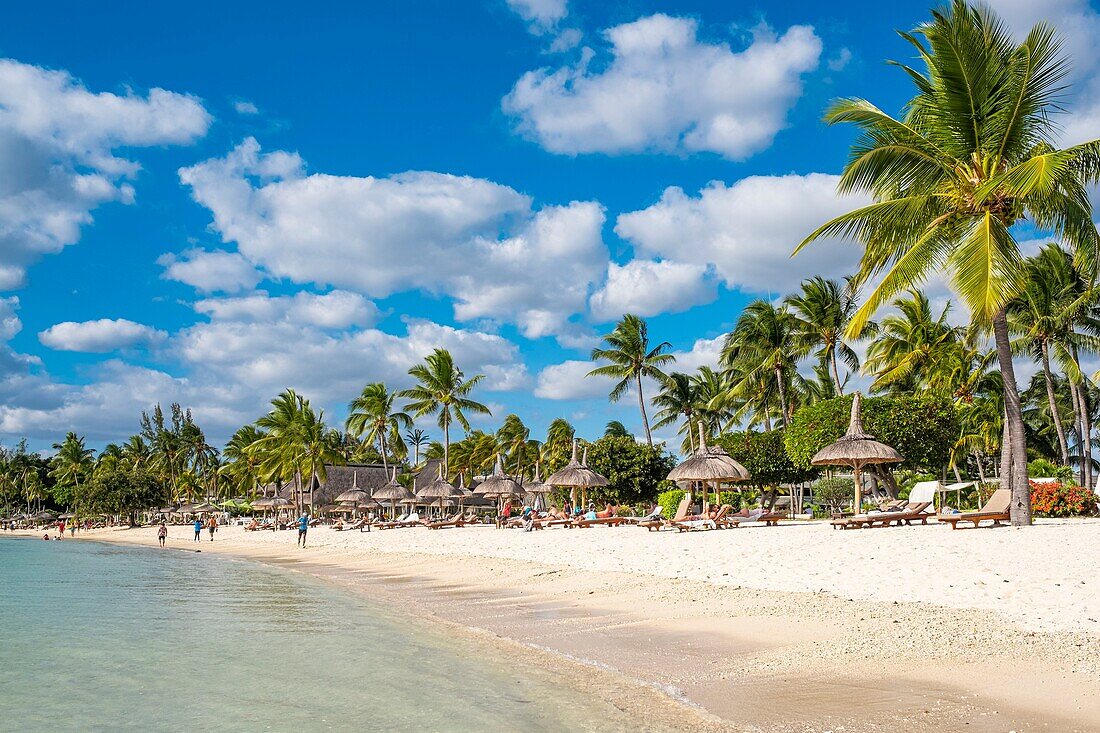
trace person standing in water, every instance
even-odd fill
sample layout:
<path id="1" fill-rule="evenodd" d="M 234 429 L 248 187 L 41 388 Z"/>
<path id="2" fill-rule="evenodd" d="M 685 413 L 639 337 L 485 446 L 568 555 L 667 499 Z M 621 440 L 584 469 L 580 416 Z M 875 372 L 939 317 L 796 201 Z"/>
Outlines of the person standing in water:
<path id="1" fill-rule="evenodd" d="M 193 524 L 194 530 L 194 541 L 199 542 L 201 538 L 201 533 L 203 525 L 201 518 L 196 517 Z"/>
<path id="2" fill-rule="evenodd" d="M 309 518 L 307 513 L 303 512 L 303 513 L 298 520 L 298 546 L 304 548 L 306 545 L 306 540 L 309 523 Z"/>
<path id="3" fill-rule="evenodd" d="M 158 531 L 158 541 L 160 546 L 163 547 L 165 546 L 168 532 L 166 525 L 164 521 L 162 521 L 159 526 Z"/>

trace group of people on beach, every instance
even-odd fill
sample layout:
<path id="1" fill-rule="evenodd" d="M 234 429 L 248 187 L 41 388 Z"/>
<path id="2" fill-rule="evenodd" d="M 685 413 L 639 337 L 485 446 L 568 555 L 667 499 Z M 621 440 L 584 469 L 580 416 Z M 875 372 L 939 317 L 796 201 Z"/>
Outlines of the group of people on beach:
<path id="1" fill-rule="evenodd" d="M 523 505 L 518 511 L 510 498 L 503 503 L 500 513 L 496 516 L 495 523 L 498 528 L 506 527 L 514 516 L 518 516 L 522 519 L 524 531 L 532 531 L 538 527 L 536 519 L 558 519 L 562 520 L 583 518 L 588 519 L 609 518 L 617 515 L 618 509 L 616 505 L 606 502 L 604 510 L 597 510 L 595 503 L 589 502 L 586 509 L 581 503 L 573 504 L 567 500 L 560 511 L 556 505 L 551 505 L 547 511 L 541 514 L 530 504 Z"/>

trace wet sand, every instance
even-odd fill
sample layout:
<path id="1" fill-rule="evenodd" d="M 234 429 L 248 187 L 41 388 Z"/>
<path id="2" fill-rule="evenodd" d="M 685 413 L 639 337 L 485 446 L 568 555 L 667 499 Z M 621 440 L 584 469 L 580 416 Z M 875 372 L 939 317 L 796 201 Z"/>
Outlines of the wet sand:
<path id="1" fill-rule="evenodd" d="M 1100 731 L 1100 636 L 1089 631 L 1041 630 L 1019 625 L 1020 607 L 1009 618 L 984 608 L 957 608 L 914 602 L 853 599 L 822 592 L 788 592 L 718 583 L 491 556 L 456 554 L 456 542 L 524 542 L 522 533 L 471 528 L 446 533 L 417 529 L 361 534 L 318 529 L 309 534 L 313 548 L 297 550 L 292 533 L 250 533 L 228 527 L 200 549 L 272 563 L 328 579 L 412 613 L 469 631 L 508 654 L 515 654 L 612 702 L 646 730 L 819 731 L 943 731 Z M 560 532 L 574 548 L 592 540 L 594 551 L 613 536 L 633 543 L 648 532 L 627 529 Z M 91 532 L 88 538 L 155 545 L 155 529 Z M 439 553 L 405 551 L 409 544 L 438 543 Z M 903 598 L 914 591 L 900 586 L 896 595 Z M 172 542 L 184 550 L 192 543 Z"/>

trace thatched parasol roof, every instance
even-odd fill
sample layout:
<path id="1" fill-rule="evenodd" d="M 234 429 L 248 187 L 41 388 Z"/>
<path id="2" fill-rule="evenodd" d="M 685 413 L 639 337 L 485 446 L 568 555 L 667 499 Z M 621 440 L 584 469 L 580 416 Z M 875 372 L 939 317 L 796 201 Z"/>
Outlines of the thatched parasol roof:
<path id="1" fill-rule="evenodd" d="M 844 465 L 856 468 L 867 465 L 900 462 L 905 459 L 893 448 L 878 441 L 863 429 L 861 417 L 861 396 L 858 392 L 854 395 L 851 412 L 850 424 L 846 434 L 831 444 L 818 451 L 811 460 L 812 465 Z"/>
<path id="2" fill-rule="evenodd" d="M 465 497 L 466 493 L 446 481 L 442 474 L 442 464 L 440 463 L 437 468 L 438 477 L 430 483 L 416 491 L 416 497 L 426 503 L 439 503 L 439 500 Z"/>
<path id="3" fill-rule="evenodd" d="M 473 494 L 490 498 L 522 498 L 524 494 L 524 488 L 512 478 L 504 474 L 500 456 L 498 453 L 496 460 L 493 473 L 483 481 L 473 490 Z"/>
<path id="4" fill-rule="evenodd" d="M 263 497 L 252 502 L 253 508 L 259 508 L 263 509 L 276 508 L 288 506 L 292 503 L 288 500 L 280 497 Z"/>
<path id="5" fill-rule="evenodd" d="M 389 482 L 385 485 L 373 491 L 371 495 L 372 499 L 379 502 L 404 503 L 411 500 L 415 503 L 416 498 L 412 491 L 396 482 L 396 468 L 394 468 Z"/>
<path id="6" fill-rule="evenodd" d="M 582 462 L 577 462 L 577 440 L 573 441 L 571 460 L 567 465 L 547 478 L 545 483 L 552 486 L 558 486 L 572 488 L 583 488 L 600 487 L 608 485 L 608 479 L 588 468 L 586 464 L 587 454 L 587 448 Z"/>
<path id="7" fill-rule="evenodd" d="M 721 446 L 707 447 L 705 440 L 705 434 L 702 422 L 699 422 L 699 445 L 694 453 L 670 472 L 666 478 L 673 481 L 736 482 L 748 480 L 751 476 L 748 470 L 741 464 L 735 460 Z"/>
<path id="8" fill-rule="evenodd" d="M 356 504 L 370 498 L 370 494 L 358 487 L 357 476 L 357 472 L 353 471 L 352 488 L 346 490 L 334 497 L 334 501 L 338 503 L 351 504 Z"/>
<path id="9" fill-rule="evenodd" d="M 190 511 L 193 513 L 208 513 L 216 511 L 218 508 L 208 503 L 204 503 L 198 504 L 192 507 Z"/>

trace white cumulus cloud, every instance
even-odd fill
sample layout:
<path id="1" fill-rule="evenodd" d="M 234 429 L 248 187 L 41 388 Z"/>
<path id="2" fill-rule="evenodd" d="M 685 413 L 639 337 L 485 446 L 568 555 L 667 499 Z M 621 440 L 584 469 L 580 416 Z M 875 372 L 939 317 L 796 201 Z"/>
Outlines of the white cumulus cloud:
<path id="1" fill-rule="evenodd" d="M 624 265 L 609 263 L 606 284 L 590 298 L 591 317 L 598 322 L 616 320 L 626 312 L 644 317 L 683 311 L 697 305 L 713 301 L 717 294 L 716 282 L 708 274 L 706 265 L 680 263 L 671 261 L 632 260 Z"/>
<path id="2" fill-rule="evenodd" d="M 698 40 L 696 20 L 657 14 L 608 29 L 604 34 L 610 44 L 610 61 L 598 64 L 594 50 L 585 48 L 578 63 L 555 69 L 544 68 L 524 74 L 503 101 L 504 111 L 518 118 L 518 130 L 550 151 L 565 154 L 657 151 L 671 153 L 714 152 L 736 161 L 768 147 L 777 132 L 785 126 L 787 112 L 802 93 L 802 75 L 817 68 L 823 44 L 810 26 L 793 26 L 780 35 L 763 24 L 754 29 L 750 44 L 738 51 L 726 44 Z"/>
<path id="3" fill-rule="evenodd" d="M 533 32 L 544 33 L 556 27 L 558 23 L 566 17 L 568 13 L 567 0 L 505 0 L 510 9 L 530 24 Z"/>
<path id="4" fill-rule="evenodd" d="M 58 252 L 79 240 L 82 227 L 92 221 L 91 210 L 108 201 L 132 202 L 135 190 L 125 179 L 140 170 L 138 163 L 115 155 L 115 149 L 172 144 L 188 144 L 205 134 L 212 119 L 199 100 L 192 96 L 154 88 L 145 95 L 91 91 L 65 71 L 50 70 L 9 59 L 0 59 L 0 291 L 22 286 L 26 268 L 42 256 Z"/>
<path id="5" fill-rule="evenodd" d="M 606 396 L 610 388 L 611 381 L 605 378 L 586 376 L 596 366 L 592 361 L 571 360 L 545 367 L 538 373 L 534 392 L 535 396 L 546 399 L 559 400 L 588 399 Z"/>
<path id="6" fill-rule="evenodd" d="M 180 282 L 189 285 L 202 292 L 224 292 L 231 293 L 254 288 L 263 277 L 250 262 L 238 253 L 218 250 L 189 249 L 180 254 L 166 253 L 156 261 L 165 268 L 163 278 Z"/>
<path id="7" fill-rule="evenodd" d="M 39 333 L 38 338 L 43 345 L 56 350 L 92 353 L 105 353 L 121 349 L 154 344 L 164 340 L 167 336 L 166 332 L 126 319 L 99 319 L 80 322 L 69 321 L 56 324 Z"/>
<path id="8" fill-rule="evenodd" d="M 667 188 L 658 202 L 645 209 L 619 215 L 614 231 L 631 242 L 640 254 L 665 258 L 678 262 L 712 266 L 728 286 L 755 293 L 785 293 L 795 289 L 804 278 L 814 275 L 841 277 L 854 271 L 861 249 L 836 240 L 815 242 L 792 259 L 791 254 L 804 237 L 831 218 L 869 202 L 862 197 L 839 197 L 835 192 L 838 176 L 815 173 L 804 175 L 752 176 L 729 185 L 715 180 L 693 197 L 677 187 Z"/>
<path id="9" fill-rule="evenodd" d="M 483 179 L 432 172 L 407 172 L 384 178 L 306 174 L 300 157 L 286 152 L 262 153 L 256 140 L 250 138 L 226 156 L 180 170 L 195 199 L 213 213 L 213 226 L 225 241 L 235 242 L 242 257 L 271 275 L 297 282 L 344 288 L 380 298 L 401 291 L 417 290 L 454 297 L 456 317 L 463 321 L 485 317 L 516 324 L 530 337 L 570 332 L 569 318 L 583 311 L 591 284 L 601 278 L 609 255 L 600 235 L 605 213 L 597 202 L 576 202 L 534 210 L 530 198 L 506 186 Z"/>
<path id="10" fill-rule="evenodd" d="M 203 299 L 193 304 L 196 311 L 210 316 L 214 321 L 268 322 L 283 321 L 294 324 L 309 325 L 330 329 L 342 329 L 354 326 L 363 327 L 372 325 L 378 320 L 379 312 L 375 305 L 358 293 L 336 290 L 325 294 L 302 292 L 291 295 L 273 297 L 264 292 L 257 292 L 247 296 Z"/>

